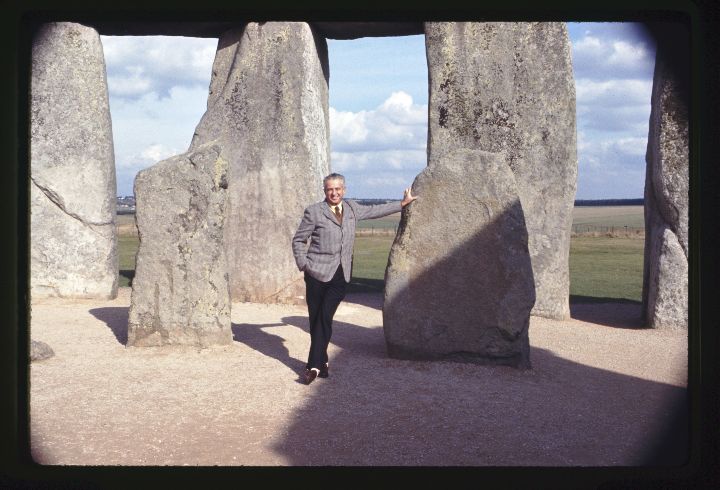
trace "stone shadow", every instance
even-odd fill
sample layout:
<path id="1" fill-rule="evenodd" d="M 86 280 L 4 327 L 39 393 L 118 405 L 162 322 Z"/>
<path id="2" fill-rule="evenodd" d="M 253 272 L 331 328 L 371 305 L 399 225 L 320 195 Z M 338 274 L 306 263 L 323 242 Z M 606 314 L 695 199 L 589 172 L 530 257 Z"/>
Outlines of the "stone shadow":
<path id="1" fill-rule="evenodd" d="M 286 323 L 268 323 L 262 324 L 236 323 L 232 323 L 231 326 L 234 341 L 243 343 L 266 356 L 277 360 L 281 362 L 300 376 L 303 372 L 305 367 L 305 361 L 291 357 L 282 337 L 264 331 L 263 327 L 284 326 Z M 307 318 L 304 325 L 299 327 L 308 333 Z M 299 377 L 297 382 L 302 382 Z"/>
<path id="2" fill-rule="evenodd" d="M 642 329 L 646 328 L 645 323 L 642 317 L 642 303 L 637 301 L 625 300 L 620 300 L 613 298 L 592 298 L 597 301 L 584 302 L 578 301 L 574 301 L 571 295 L 570 310 L 571 318 L 582 321 L 613 328 L 634 329 Z"/>
<path id="3" fill-rule="evenodd" d="M 89 312 L 96 318 L 104 322 L 111 330 L 120 344 L 127 345 L 128 339 L 128 329 L 129 307 L 102 307 L 89 310 Z"/>
<path id="4" fill-rule="evenodd" d="M 360 305 L 378 310 L 382 310 L 384 299 L 384 291 L 380 290 L 379 292 L 349 292 L 343 301 L 344 303 Z"/>
<path id="5" fill-rule="evenodd" d="M 627 299 L 592 297 L 576 295 L 570 295 L 570 306 L 571 318 L 582 321 L 615 328 L 641 329 L 646 327 L 642 317 L 642 302 Z M 371 291 L 349 292 L 343 302 L 350 304 L 356 304 L 378 310 L 382 310 L 384 300 L 383 293 L 382 288 L 379 292 Z"/>
<path id="6" fill-rule="evenodd" d="M 384 291 L 385 283 L 384 279 L 377 279 L 356 277 L 352 277 L 351 282 L 347 288 L 347 293 L 370 293 L 377 292 L 381 293 Z"/>
<path id="7" fill-rule="evenodd" d="M 366 327 L 336 320 L 331 343 L 341 348 L 330 360 L 330 378 L 317 380 L 307 387 L 308 401 L 298 412 L 273 450 L 286 457 L 289 465 L 356 466 L 621 466 L 685 465 L 689 456 L 689 425 L 687 389 L 588 366 L 559 357 L 549 350 L 532 347 L 533 368 L 527 372 L 503 366 L 489 366 L 447 361 L 407 361 L 388 358 L 381 325 Z M 283 323 L 307 330 L 307 318 L 299 316 L 282 317 Z M 285 356 L 276 345 L 271 356 Z"/>
<path id="8" fill-rule="evenodd" d="M 124 270 L 119 270 L 119 275 L 128 279 L 128 286 L 132 287 L 132 283 L 135 276 L 135 270 L 123 269 Z"/>

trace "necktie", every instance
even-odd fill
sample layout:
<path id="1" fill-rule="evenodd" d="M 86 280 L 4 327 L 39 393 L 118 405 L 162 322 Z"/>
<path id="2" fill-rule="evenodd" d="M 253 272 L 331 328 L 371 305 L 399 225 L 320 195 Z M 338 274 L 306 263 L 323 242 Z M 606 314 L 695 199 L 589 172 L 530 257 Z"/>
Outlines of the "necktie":
<path id="1" fill-rule="evenodd" d="M 339 206 L 334 206 L 333 209 L 335 216 L 336 216 L 339 223 L 342 223 L 342 214 Z"/>

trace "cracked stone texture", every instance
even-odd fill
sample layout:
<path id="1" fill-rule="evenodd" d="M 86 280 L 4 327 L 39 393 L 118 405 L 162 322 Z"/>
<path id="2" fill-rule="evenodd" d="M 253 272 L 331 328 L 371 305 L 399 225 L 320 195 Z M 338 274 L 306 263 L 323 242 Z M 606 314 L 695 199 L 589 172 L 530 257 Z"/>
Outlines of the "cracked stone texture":
<path id="1" fill-rule="evenodd" d="M 170 158 L 138 173 L 135 180 L 136 219 L 140 242 L 136 262 L 136 273 L 133 280 L 128 325 L 128 346 L 190 345 L 200 347 L 232 343 L 227 267 L 223 246 L 223 232 L 227 195 L 227 162 L 221 158 L 219 145 L 208 143 L 188 153 Z"/>
<path id="2" fill-rule="evenodd" d="M 191 149 L 210 140 L 217 140 L 224 158 L 229 164 L 229 196 L 225 240 L 230 279 L 230 288 L 232 300 L 268 303 L 303 303 L 305 284 L 292 256 L 290 244 L 304 209 L 308 204 L 322 199 L 322 178 L 329 173 L 328 64 L 326 40 L 314 33 L 308 24 L 299 22 L 248 23 L 245 27 L 226 32 L 220 39 L 213 67 L 207 111 L 196 129 Z"/>
<path id="3" fill-rule="evenodd" d="M 413 188 L 419 199 L 405 208 L 398 233 L 391 249 L 385 280 L 385 301 L 383 311 L 383 324 L 388 353 L 391 357 L 403 359 L 438 359 L 508 365 L 520 368 L 530 368 L 528 329 L 535 293 L 526 226 L 515 177 L 503 154 L 463 148 L 442 155 L 441 161 L 431 160 L 429 165 L 415 180 Z"/>
<path id="4" fill-rule="evenodd" d="M 654 328 L 688 328 L 688 245 L 689 167 L 688 112 L 687 103 L 680 97 L 676 80 L 660 54 L 655 64 L 648 143 L 646 156 L 645 207 L 645 223 L 646 227 L 644 265 L 643 307 L 647 326 Z"/>
<path id="5" fill-rule="evenodd" d="M 99 34 L 93 29 L 79 24 L 59 22 L 41 25 L 34 38 L 32 46 L 30 140 L 31 177 L 30 192 L 30 281 L 31 295 L 110 299 L 116 297 L 118 284 L 118 262 L 115 223 L 116 184 L 112 135 L 104 59 Z"/>
<path id="6" fill-rule="evenodd" d="M 541 22 L 508 23 L 504 22 L 473 23 L 442 22 L 425 24 L 430 90 L 428 147 L 430 159 L 443 165 L 443 155 L 460 147 L 502 153 L 515 177 L 526 222 L 537 298 L 531 314 L 550 318 L 564 319 L 569 317 L 569 246 L 577 175 L 575 93 L 569 40 L 565 23 Z M 468 184 L 461 186 L 460 191 L 471 190 Z"/>

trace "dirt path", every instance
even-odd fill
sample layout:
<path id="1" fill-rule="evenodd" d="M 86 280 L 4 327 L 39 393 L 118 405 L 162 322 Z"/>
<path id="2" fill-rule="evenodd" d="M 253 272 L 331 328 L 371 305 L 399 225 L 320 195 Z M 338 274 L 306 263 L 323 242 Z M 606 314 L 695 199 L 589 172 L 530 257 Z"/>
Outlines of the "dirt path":
<path id="1" fill-rule="evenodd" d="M 30 374 L 31 448 L 36 462 L 54 465 L 333 465 L 605 466 L 642 464 L 652 457 L 655 443 L 677 424 L 675 408 L 685 399 L 687 376 L 687 338 L 685 332 L 638 329 L 636 305 L 581 305 L 573 309 L 574 319 L 565 322 L 532 318 L 530 330 L 532 371 L 446 362 L 399 361 L 386 357 L 382 327 L 381 294 L 350 294 L 338 311 L 330 352 L 331 377 L 306 386 L 299 381 L 309 342 L 305 309 L 301 307 L 235 303 L 232 316 L 235 341 L 231 346 L 202 350 L 186 349 L 125 348 L 130 288 L 122 288 L 118 298 L 111 301 L 44 299 L 32 304 L 31 339 L 47 342 L 55 351 L 55 357 L 32 364 Z"/>

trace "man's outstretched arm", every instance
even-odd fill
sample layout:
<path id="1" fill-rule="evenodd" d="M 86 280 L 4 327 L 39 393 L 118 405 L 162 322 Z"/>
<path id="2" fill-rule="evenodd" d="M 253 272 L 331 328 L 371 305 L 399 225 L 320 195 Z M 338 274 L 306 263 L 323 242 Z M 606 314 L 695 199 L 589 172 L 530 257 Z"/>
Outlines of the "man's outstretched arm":
<path id="1" fill-rule="evenodd" d="M 401 209 L 415 200 L 419 196 L 412 196 L 410 187 L 404 190 L 404 196 L 402 201 L 375 205 L 358 205 L 357 214 L 357 219 L 361 220 L 377 218 L 389 215 L 401 211 Z"/>

